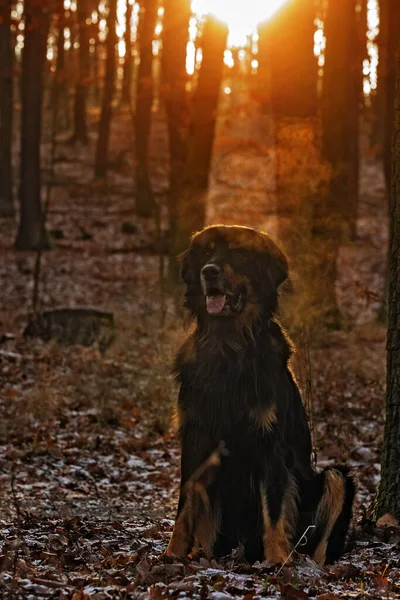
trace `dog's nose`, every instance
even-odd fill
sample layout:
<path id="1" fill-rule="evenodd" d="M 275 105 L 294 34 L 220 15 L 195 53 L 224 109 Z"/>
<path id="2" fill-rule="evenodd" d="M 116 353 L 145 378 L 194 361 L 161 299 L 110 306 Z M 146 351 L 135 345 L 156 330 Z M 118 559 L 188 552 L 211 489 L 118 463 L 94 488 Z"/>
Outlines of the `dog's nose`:
<path id="1" fill-rule="evenodd" d="M 219 266 L 213 263 L 209 263 L 211 264 L 207 264 L 202 268 L 201 273 L 203 277 L 206 281 L 211 281 L 215 279 L 221 274 L 222 270 Z"/>

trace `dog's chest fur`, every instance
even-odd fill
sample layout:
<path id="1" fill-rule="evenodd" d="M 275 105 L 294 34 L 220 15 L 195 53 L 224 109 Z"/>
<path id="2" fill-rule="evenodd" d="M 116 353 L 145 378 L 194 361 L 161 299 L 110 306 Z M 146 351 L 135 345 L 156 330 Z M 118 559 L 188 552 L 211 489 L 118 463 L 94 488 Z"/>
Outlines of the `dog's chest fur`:
<path id="1" fill-rule="evenodd" d="M 288 349 L 284 355 L 279 349 L 269 333 L 251 341 L 239 352 L 228 347 L 211 349 L 200 342 L 194 344 L 194 351 L 189 361 L 182 358 L 185 354 L 184 348 L 177 358 L 175 372 L 181 384 L 181 390 L 179 402 L 186 419 L 198 425 L 220 439 L 230 437 L 238 440 L 237 432 L 242 436 L 247 433 L 251 436 L 262 419 L 262 415 L 268 416 L 268 412 L 275 408 L 284 401 L 285 390 L 288 386 L 287 369 Z"/>

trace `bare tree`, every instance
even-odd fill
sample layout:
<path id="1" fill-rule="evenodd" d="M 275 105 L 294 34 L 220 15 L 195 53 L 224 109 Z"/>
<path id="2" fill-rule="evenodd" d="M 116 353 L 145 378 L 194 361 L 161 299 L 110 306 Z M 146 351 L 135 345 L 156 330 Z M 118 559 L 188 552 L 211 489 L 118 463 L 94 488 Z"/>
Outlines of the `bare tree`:
<path id="1" fill-rule="evenodd" d="M 380 31 L 378 41 L 379 52 L 378 75 L 378 96 L 376 100 L 376 115 L 377 121 L 382 127 L 379 138 L 383 145 L 383 156 L 385 180 L 388 200 L 390 198 L 392 167 L 392 144 L 394 117 L 394 111 L 396 75 L 396 59 L 398 48 L 400 25 L 400 4 L 395 0 L 381 0 L 379 5 L 380 13 Z M 379 321 L 386 323 L 388 316 L 388 301 L 389 273 L 387 270 L 386 274 L 384 298 L 378 316 Z M 390 261 L 390 256 L 388 256 L 388 264 Z"/>
<path id="2" fill-rule="evenodd" d="M 150 180 L 148 162 L 148 151 L 151 122 L 151 113 L 153 101 L 154 85 L 152 70 L 153 60 L 153 46 L 154 32 L 157 18 L 158 0 L 141 0 L 139 20 L 138 37 L 140 60 L 138 71 L 136 90 L 135 133 L 136 184 L 136 214 L 143 217 L 148 217 L 153 214 L 155 206 Z"/>
<path id="3" fill-rule="evenodd" d="M 358 0 L 329 0 L 325 23 L 326 44 L 322 100 L 323 154 L 330 162 L 333 168 L 330 190 L 330 208 L 341 222 L 341 236 L 344 240 L 353 239 L 355 235 L 358 201 L 359 157 L 359 109 L 362 91 L 362 81 L 361 77 L 362 61 L 357 33 L 358 28 L 356 6 Z M 338 73 L 340 73 L 340 85 L 338 85 Z"/>
<path id="4" fill-rule="evenodd" d="M 87 21 L 89 17 L 89 5 L 88 0 L 77 0 L 77 12 L 79 35 L 78 70 L 75 92 L 74 115 L 74 129 L 72 141 L 78 141 L 86 144 L 88 140 L 87 123 L 87 109 L 86 109 L 88 90 L 88 84 L 90 72 L 89 37 L 89 30 Z"/>
<path id="5" fill-rule="evenodd" d="M 57 28 L 57 53 L 55 71 L 54 78 L 55 76 L 54 84 L 52 90 L 52 105 L 56 104 L 58 107 L 58 114 L 61 127 L 66 128 L 68 120 L 68 108 L 66 82 L 65 65 L 65 34 L 64 30 L 65 24 L 65 13 L 63 0 L 57 0 L 56 10 L 58 19 Z"/>
<path id="6" fill-rule="evenodd" d="M 270 65 L 271 99 L 275 136 L 277 193 L 277 208 L 279 216 L 279 234 L 281 242 L 290 258 L 296 290 L 296 302 L 286 299 L 286 311 L 294 327 L 299 326 L 314 327 L 322 321 L 334 325 L 338 320 L 335 290 L 335 253 L 330 244 L 330 232 L 326 215 L 327 190 L 330 178 L 330 165 L 321 155 L 321 124 L 319 118 L 317 88 L 317 63 L 314 53 L 314 38 L 316 10 L 314 0 L 288 0 L 264 28 L 262 51 L 268 55 L 259 58 Z"/>
<path id="7" fill-rule="evenodd" d="M 400 347 L 399 342 L 400 320 L 400 169 L 400 54 L 398 54 L 397 67 L 394 120 L 393 127 L 392 177 L 390 211 L 391 225 L 390 237 L 389 292 L 389 303 L 387 350 L 387 379 L 386 402 L 386 418 L 382 456 L 382 464 L 381 479 L 377 496 L 375 517 L 379 517 L 387 513 L 392 514 L 400 521 L 400 413 L 399 409 L 400 401 Z M 398 31 L 398 41 L 400 36 Z"/>
<path id="8" fill-rule="evenodd" d="M 186 153 L 187 133 L 189 117 L 189 109 L 188 94 L 186 88 L 187 79 L 186 62 L 189 23 L 191 12 L 191 5 L 190 0 L 165 0 L 164 5 L 162 67 L 162 93 L 164 100 L 167 114 L 168 126 L 170 161 L 170 170 L 168 203 L 170 224 L 174 223 L 176 210 L 175 202 L 183 170 Z"/>
<path id="9" fill-rule="evenodd" d="M 396 58 L 398 50 L 398 44 L 400 25 L 400 4 L 395 0 L 381 0 L 380 5 L 383 21 L 383 27 L 380 47 L 381 53 L 381 78 L 380 85 L 385 88 L 384 95 L 384 159 L 385 175 L 387 188 L 389 191 L 391 187 L 392 167 L 392 142 L 394 115 L 393 109 L 395 100 L 396 74 Z"/>
<path id="10" fill-rule="evenodd" d="M 107 20 L 107 38 L 106 42 L 107 52 L 105 77 L 101 113 L 95 161 L 95 179 L 105 179 L 107 174 L 109 142 L 112 114 L 112 104 L 115 92 L 116 72 L 116 51 L 117 35 L 116 31 L 117 9 L 117 0 L 109 0 L 109 12 Z"/>
<path id="11" fill-rule="evenodd" d="M 24 46 L 22 56 L 22 69 L 21 92 L 22 102 L 21 125 L 21 152 L 19 197 L 20 211 L 19 227 L 15 245 L 19 250 L 34 250 L 46 247 L 48 243 L 45 232 L 43 214 L 41 203 L 41 168 L 40 151 L 42 116 L 43 79 L 45 71 L 45 66 L 47 39 L 49 27 L 49 15 L 52 7 L 47 3 L 39 3 L 35 0 L 25 0 L 25 31 Z"/>
<path id="12" fill-rule="evenodd" d="M 0 0 L 0 217 L 12 217 L 15 213 L 13 198 L 12 139 L 13 107 L 13 82 L 12 78 L 13 60 L 13 51 L 11 37 L 11 12 L 12 0 Z"/>
<path id="13" fill-rule="evenodd" d="M 202 62 L 198 77 L 197 87 L 193 97 L 189 131 L 187 143 L 186 158 L 176 203 L 176 215 L 172 230 L 170 250 L 170 266 L 169 277 L 173 282 L 176 278 L 176 256 L 184 250 L 192 233 L 203 228 L 205 224 L 206 202 L 210 168 L 218 108 L 219 95 L 222 81 L 224 64 L 223 60 L 226 47 L 228 31 L 227 27 L 210 14 L 205 21 L 201 40 L 202 56 Z"/>
<path id="14" fill-rule="evenodd" d="M 127 105 L 131 105 L 131 91 L 133 71 L 132 41 L 132 25 L 133 5 L 132 0 L 126 0 L 125 25 L 124 41 L 125 43 L 125 52 L 123 68 L 122 88 L 121 95 L 121 103 Z"/>

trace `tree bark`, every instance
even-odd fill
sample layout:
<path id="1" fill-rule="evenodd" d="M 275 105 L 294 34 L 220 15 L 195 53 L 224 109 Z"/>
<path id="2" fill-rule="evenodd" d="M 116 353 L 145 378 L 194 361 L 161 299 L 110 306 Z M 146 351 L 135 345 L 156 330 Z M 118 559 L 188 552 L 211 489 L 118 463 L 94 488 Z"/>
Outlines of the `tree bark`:
<path id="1" fill-rule="evenodd" d="M 330 193 L 330 208 L 340 222 L 341 236 L 344 241 L 354 239 L 356 231 L 356 225 L 358 202 L 359 146 L 359 111 L 362 89 L 362 81 L 361 77 L 362 61 L 357 33 L 358 29 L 356 6 L 357 0 L 329 0 L 325 23 L 326 44 L 322 102 L 323 154 L 331 163 L 333 170 Z M 340 85 L 337 83 L 340 76 Z"/>
<path id="2" fill-rule="evenodd" d="M 199 73 L 197 86 L 193 99 L 187 146 L 187 153 L 182 180 L 177 198 L 175 222 L 171 234 L 169 279 L 173 281 L 177 279 L 176 256 L 186 248 L 192 233 L 203 228 L 205 224 L 206 210 L 206 201 L 212 152 L 218 108 L 218 103 L 223 74 L 224 65 L 223 60 L 226 47 L 228 31 L 227 26 L 209 14 L 205 22 L 201 41 L 202 53 L 202 61 Z"/>
<path id="3" fill-rule="evenodd" d="M 387 350 L 387 379 L 386 402 L 386 418 L 382 456 L 382 462 L 381 477 L 375 509 L 375 517 L 378 518 L 386 513 L 390 513 L 400 520 L 400 267 L 400 123 L 400 52 L 397 56 L 397 66 L 394 120 L 393 119 L 392 172 L 392 177 L 390 211 L 390 244 L 389 283 L 389 304 Z"/>
<path id="4" fill-rule="evenodd" d="M 295 302 L 290 295 L 285 298 L 285 312 L 294 334 L 304 327 L 313 331 L 323 325 L 336 326 L 338 319 L 335 289 L 335 278 L 336 255 L 331 243 L 331 233 L 326 216 L 328 188 L 331 171 L 329 163 L 322 155 L 321 124 L 318 112 L 317 81 L 317 61 L 314 55 L 314 40 L 316 8 L 313 0 L 290 0 L 276 14 L 266 26 L 264 50 L 269 59 L 271 75 L 271 99 L 275 133 L 277 203 L 280 242 L 289 256 L 295 289 Z"/>
<path id="5" fill-rule="evenodd" d="M 135 136 L 136 180 L 136 215 L 144 217 L 149 217 L 154 213 L 155 205 L 150 180 L 148 161 L 148 154 L 151 123 L 151 115 L 154 93 L 154 84 L 152 71 L 153 63 L 153 56 L 152 47 L 157 16 L 158 0 L 141 0 L 140 7 L 138 34 L 140 61 L 136 86 Z"/>
<path id="6" fill-rule="evenodd" d="M 271 112 L 271 100 L 269 92 L 271 88 L 271 78 L 270 49 L 270 44 L 269 40 L 270 30 L 270 25 L 269 20 L 258 24 L 258 47 L 257 62 L 258 62 L 256 86 L 257 99 L 261 112 L 265 115 Z"/>
<path id="7" fill-rule="evenodd" d="M 42 113 L 43 75 L 45 71 L 46 49 L 49 24 L 49 7 L 34 0 L 25 0 L 25 37 L 22 58 L 22 70 L 21 89 L 22 103 L 21 126 L 21 152 L 19 197 L 20 211 L 19 227 L 15 244 L 17 249 L 24 250 L 36 250 L 41 248 L 48 247 L 41 204 L 41 167 L 40 152 Z"/>
<path id="8" fill-rule="evenodd" d="M 392 166 L 392 144 L 394 117 L 394 111 L 396 80 L 396 59 L 397 55 L 400 26 L 400 3 L 396 0 L 383 0 L 384 19 L 383 24 L 386 28 L 382 33 L 384 37 L 386 33 L 386 44 L 383 38 L 381 46 L 384 53 L 380 60 L 382 59 L 382 85 L 386 85 L 385 100 L 386 102 L 384 116 L 384 160 L 385 178 L 388 190 L 391 190 Z M 385 11 L 387 11 L 387 15 L 385 20 Z"/>
<path id="9" fill-rule="evenodd" d="M 107 174 L 108 160 L 109 142 L 112 114 L 112 104 L 115 91 L 116 71 L 116 49 L 117 37 L 116 30 L 117 8 L 117 0 L 109 0 L 109 12 L 107 20 L 107 28 L 108 30 L 106 43 L 107 53 L 105 73 L 105 78 L 98 138 L 96 151 L 95 166 L 95 179 L 100 180 L 104 180 Z"/>
<path id="10" fill-rule="evenodd" d="M 64 49 L 65 39 L 64 31 L 65 23 L 65 14 L 63 1 L 61 0 L 57 3 L 58 22 L 57 33 L 57 53 L 55 73 L 54 75 L 55 80 L 52 92 L 52 102 L 53 104 L 57 103 L 60 125 L 64 130 L 67 126 L 68 120 L 68 104 L 66 84 L 65 55 L 65 47 Z"/>
<path id="11" fill-rule="evenodd" d="M 189 37 L 188 30 L 191 11 L 191 5 L 190 0 L 165 0 L 164 5 L 163 34 L 162 69 L 162 94 L 165 104 L 167 116 L 169 141 L 170 165 L 169 190 L 168 199 L 169 221 L 170 225 L 176 220 L 176 199 L 181 177 L 183 172 L 187 142 L 187 132 L 189 121 L 189 114 L 188 97 L 186 89 L 187 78 L 186 65 L 186 59 L 187 45 Z"/>
<path id="12" fill-rule="evenodd" d="M 269 22 L 269 32 L 270 42 L 269 55 L 271 67 L 273 112 L 275 116 L 286 118 L 314 118 L 317 113 L 317 65 L 313 50 L 314 46 L 315 19 L 316 11 L 313 0 L 289 0 Z"/>
<path id="13" fill-rule="evenodd" d="M 392 147 L 396 78 L 396 60 L 400 28 L 400 4 L 394 0 L 380 0 L 380 32 L 378 40 L 379 53 L 378 74 L 378 94 L 376 112 L 377 121 L 383 126 L 380 134 L 383 145 L 383 159 L 387 198 L 390 198 L 392 166 Z M 378 316 L 378 321 L 386 324 L 388 316 L 388 305 L 389 273 L 387 269 L 385 282 L 384 297 Z"/>
<path id="14" fill-rule="evenodd" d="M 12 141 L 13 105 L 13 81 L 12 77 L 13 61 L 13 51 L 11 37 L 11 0 L 0 0 L 0 217 L 13 217 L 15 214 L 15 210 L 13 198 Z"/>
<path id="15" fill-rule="evenodd" d="M 126 105 L 131 105 L 131 92 L 133 69 L 132 44 L 132 37 L 131 33 L 132 23 L 133 5 L 130 0 L 126 0 L 125 25 L 124 42 L 125 40 L 125 54 L 123 68 L 123 76 L 121 96 L 121 104 Z"/>
<path id="16" fill-rule="evenodd" d="M 74 129 L 72 141 L 79 141 L 86 145 L 88 141 L 87 120 L 87 107 L 88 86 L 90 71 L 89 36 L 89 29 L 86 21 L 89 16 L 89 9 L 88 0 L 77 0 L 77 12 L 79 36 L 78 67 L 78 73 L 75 91 L 74 116 Z"/>
<path id="17" fill-rule="evenodd" d="M 371 111 L 372 115 L 371 138 L 371 146 L 379 145 L 379 157 L 384 156 L 385 132 L 386 94 L 387 88 L 387 65 L 388 57 L 387 53 L 388 33 L 389 22 L 388 17 L 388 0 L 379 0 L 379 32 L 376 41 L 378 48 L 378 53 L 379 59 L 377 67 L 377 88 L 371 94 Z"/>

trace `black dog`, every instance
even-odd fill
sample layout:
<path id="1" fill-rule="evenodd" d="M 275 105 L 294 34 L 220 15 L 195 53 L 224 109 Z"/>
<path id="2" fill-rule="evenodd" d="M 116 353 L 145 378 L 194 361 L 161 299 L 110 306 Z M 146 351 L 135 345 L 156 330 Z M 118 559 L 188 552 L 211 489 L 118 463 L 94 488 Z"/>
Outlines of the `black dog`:
<path id="1" fill-rule="evenodd" d="M 251 562 L 267 559 L 271 564 L 284 562 L 307 527 L 314 525 L 302 549 L 321 565 L 338 559 L 343 552 L 352 512 L 355 484 L 346 466 L 335 466 L 317 474 L 311 463 L 311 439 L 305 412 L 296 382 L 288 364 L 292 346 L 275 318 L 279 286 L 288 276 L 287 258 L 268 235 L 245 227 L 219 225 L 207 228 L 194 236 L 182 262 L 182 276 L 186 286 L 186 307 L 197 323 L 195 329 L 183 344 L 176 358 L 174 373 L 180 384 L 177 414 L 182 448 L 181 485 L 177 518 L 167 553 L 182 557 L 199 546 L 209 555 L 224 556 L 243 543 L 246 558 Z"/>

